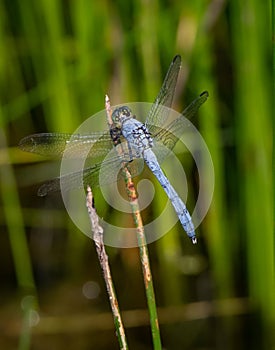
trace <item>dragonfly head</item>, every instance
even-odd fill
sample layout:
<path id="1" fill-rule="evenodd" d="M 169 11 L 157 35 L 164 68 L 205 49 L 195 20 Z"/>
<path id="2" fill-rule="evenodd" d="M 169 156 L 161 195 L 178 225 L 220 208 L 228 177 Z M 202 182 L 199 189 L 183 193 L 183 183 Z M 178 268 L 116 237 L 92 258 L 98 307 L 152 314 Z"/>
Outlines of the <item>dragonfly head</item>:
<path id="1" fill-rule="evenodd" d="M 122 127 L 121 126 L 125 120 L 132 118 L 133 118 L 132 112 L 130 108 L 126 106 L 122 106 L 115 109 L 112 114 L 112 120 L 114 124 L 118 127 Z"/>

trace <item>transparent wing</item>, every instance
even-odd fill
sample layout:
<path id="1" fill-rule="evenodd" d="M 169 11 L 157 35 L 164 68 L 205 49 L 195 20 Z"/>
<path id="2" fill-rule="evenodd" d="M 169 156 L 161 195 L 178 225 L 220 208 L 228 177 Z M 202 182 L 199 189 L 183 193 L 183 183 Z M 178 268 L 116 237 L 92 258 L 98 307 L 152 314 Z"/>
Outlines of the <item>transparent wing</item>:
<path id="1" fill-rule="evenodd" d="M 131 148 L 131 151 L 126 154 L 125 148 L 129 146 L 124 141 L 124 148 L 125 154 L 122 156 L 118 154 L 118 150 L 115 148 L 112 149 L 101 163 L 94 164 L 83 169 L 83 171 L 75 171 L 64 175 L 60 177 L 49 180 L 40 187 L 38 191 L 38 196 L 44 196 L 50 193 L 62 190 L 67 191 L 71 189 L 75 189 L 84 187 L 86 188 L 89 184 L 92 188 L 115 182 L 121 177 L 121 169 L 124 164 L 128 167 L 133 177 L 141 173 L 143 169 L 143 159 L 139 158 L 139 153 Z"/>
<path id="2" fill-rule="evenodd" d="M 165 111 L 165 109 L 167 113 L 167 109 L 163 108 L 163 106 L 171 108 L 172 103 L 178 76 L 181 65 L 181 57 L 178 55 L 176 55 L 171 63 L 159 93 L 156 98 L 148 114 L 145 124 L 151 134 L 154 134 L 156 129 L 155 128 L 156 125 L 161 126 L 165 121 L 167 117 Z"/>
<path id="3" fill-rule="evenodd" d="M 70 158 L 95 157 L 100 157 L 105 155 L 113 146 L 108 130 L 104 132 L 98 132 L 86 135 L 59 133 L 43 133 L 30 135 L 24 138 L 20 141 L 19 146 L 23 151 L 34 153 L 49 157 L 59 157 L 65 156 L 66 158 Z"/>
<path id="4" fill-rule="evenodd" d="M 161 144 L 169 149 L 173 149 L 173 148 L 178 140 L 183 134 L 184 130 L 187 126 L 187 121 L 186 119 L 190 120 L 198 111 L 201 106 L 207 99 L 209 95 L 207 91 L 204 91 L 185 109 L 179 117 L 175 119 L 169 124 L 163 128 L 155 127 L 155 134 L 152 136 L 156 144 Z M 159 155 L 158 159 L 160 161 L 164 160 L 165 156 L 165 148 L 158 146 L 159 150 L 158 151 Z"/>

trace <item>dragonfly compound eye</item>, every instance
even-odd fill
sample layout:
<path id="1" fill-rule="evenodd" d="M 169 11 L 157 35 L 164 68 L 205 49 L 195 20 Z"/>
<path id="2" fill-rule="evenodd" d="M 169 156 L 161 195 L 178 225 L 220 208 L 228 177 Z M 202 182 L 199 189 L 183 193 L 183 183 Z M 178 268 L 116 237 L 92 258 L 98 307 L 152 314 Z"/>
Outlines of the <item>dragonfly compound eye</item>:
<path id="1" fill-rule="evenodd" d="M 129 107 L 125 106 L 121 107 L 121 112 L 124 116 L 129 117 L 130 117 L 131 113 L 131 111 Z"/>
<path id="2" fill-rule="evenodd" d="M 115 124 L 119 124 L 123 123 L 123 121 L 131 117 L 132 113 L 130 108 L 126 106 L 122 106 L 114 110 L 113 114 L 112 115 L 112 119 Z"/>
<path id="3" fill-rule="evenodd" d="M 113 111 L 112 116 L 112 120 L 115 124 L 120 122 L 120 108 L 117 108 Z"/>

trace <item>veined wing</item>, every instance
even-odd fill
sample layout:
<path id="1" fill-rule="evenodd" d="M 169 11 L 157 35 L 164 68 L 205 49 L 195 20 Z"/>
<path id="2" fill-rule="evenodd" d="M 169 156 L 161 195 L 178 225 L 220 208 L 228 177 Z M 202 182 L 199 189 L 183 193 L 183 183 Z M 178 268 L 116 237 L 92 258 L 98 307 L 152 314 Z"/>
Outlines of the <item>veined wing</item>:
<path id="1" fill-rule="evenodd" d="M 104 132 L 97 132 L 89 134 L 83 134 L 51 133 L 42 133 L 30 135 L 24 138 L 20 141 L 19 146 L 23 151 L 34 153 L 49 157 L 59 158 L 63 156 L 67 158 L 95 157 L 95 158 L 104 156 L 113 146 L 108 130 Z"/>
<path id="2" fill-rule="evenodd" d="M 200 107 L 207 99 L 209 95 L 207 91 L 204 91 L 183 111 L 179 117 L 174 120 L 169 124 L 163 128 L 155 128 L 155 132 L 152 136 L 156 143 L 159 143 L 172 150 L 178 140 L 182 135 L 187 125 L 186 119 L 191 119 L 198 111 Z M 157 158 L 161 161 L 163 160 L 161 156 Z"/>
<path id="3" fill-rule="evenodd" d="M 178 76 L 181 65 L 181 57 L 178 55 L 176 55 L 171 63 L 163 83 L 161 88 L 150 110 L 146 120 L 145 124 L 151 134 L 153 134 L 156 132 L 155 125 L 161 126 L 164 124 L 167 117 L 166 113 L 163 112 L 163 106 L 170 108 L 172 104 L 173 99 Z"/>
<path id="4" fill-rule="evenodd" d="M 121 176 L 121 169 L 124 163 L 128 167 L 133 177 L 141 173 L 144 163 L 142 158 L 137 158 L 133 159 L 127 158 L 117 155 L 117 150 L 113 148 L 103 162 L 95 164 L 83 169 L 83 171 L 78 171 L 65 174 L 60 177 L 49 180 L 40 187 L 38 191 L 38 196 L 45 196 L 49 193 L 59 191 L 61 190 L 68 191 L 72 189 L 86 188 L 88 184 L 92 188 L 116 182 Z M 131 156 L 133 155 L 134 151 L 132 151 Z"/>

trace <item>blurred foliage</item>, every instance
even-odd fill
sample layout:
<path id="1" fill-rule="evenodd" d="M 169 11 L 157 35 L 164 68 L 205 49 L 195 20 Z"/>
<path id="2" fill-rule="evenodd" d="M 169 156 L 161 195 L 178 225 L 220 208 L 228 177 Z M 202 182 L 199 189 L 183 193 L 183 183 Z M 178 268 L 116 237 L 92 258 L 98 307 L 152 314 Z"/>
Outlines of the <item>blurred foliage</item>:
<path id="1" fill-rule="evenodd" d="M 215 170 L 215 191 L 210 211 L 198 230 L 199 244 L 193 247 L 178 224 L 163 238 L 149 246 L 155 281 L 156 296 L 160 311 L 160 323 L 163 343 L 167 349 L 203 348 L 232 349 L 269 349 L 275 346 L 271 330 L 274 325 L 274 250 L 272 192 L 272 112 L 271 7 L 269 2 L 250 1 L 196 0 L 189 2 L 154 0 L 127 1 L 9 0 L 0 2 L 0 148 L 1 299 L 6 303 L 1 309 L 1 327 L 6 335 L 0 339 L 0 348 L 42 349 L 47 348 L 96 348 L 105 349 L 118 347 L 108 317 L 108 304 L 97 261 L 90 241 L 76 229 L 66 214 L 59 195 L 44 199 L 36 197 L 37 183 L 58 174 L 58 167 L 17 150 L 17 144 L 22 137 L 35 132 L 72 132 L 86 118 L 104 108 L 104 97 L 107 92 L 113 104 L 129 101 L 144 101 L 153 102 L 172 58 L 178 52 L 183 58 L 182 73 L 174 103 L 175 109 L 180 110 L 203 90 L 209 90 L 210 97 L 195 121 L 211 152 Z M 146 307 L 137 250 L 108 248 L 121 310 L 133 310 Z M 148 319 L 143 314 L 141 323 L 134 323 L 135 311 L 125 324 L 130 348 L 147 349 L 151 346 Z M 188 158 L 184 161 L 191 193 L 190 208 L 197 194 L 196 171 Z M 99 297 L 91 300 L 84 297 L 81 288 L 91 278 L 103 289 Z M 98 202 L 98 211 L 107 216 L 109 212 L 104 203 Z M 157 211 L 165 197 L 161 194 L 152 211 Z M 37 327 L 26 326 L 27 315 Z M 39 316 L 38 309 L 52 317 Z M 207 187 L 209 179 L 205 178 L 202 185 Z"/>

